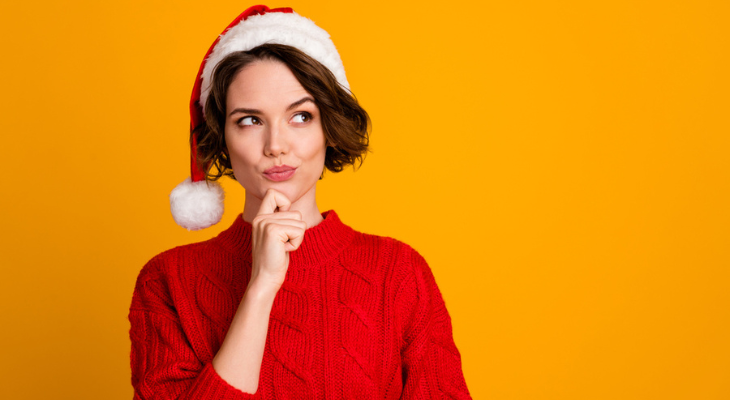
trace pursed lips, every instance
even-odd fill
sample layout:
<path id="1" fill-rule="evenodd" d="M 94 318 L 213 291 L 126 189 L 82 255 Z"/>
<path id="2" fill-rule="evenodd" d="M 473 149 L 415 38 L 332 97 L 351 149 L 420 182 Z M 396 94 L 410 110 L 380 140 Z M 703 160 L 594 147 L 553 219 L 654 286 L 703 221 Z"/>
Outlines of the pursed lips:
<path id="1" fill-rule="evenodd" d="M 296 172 L 296 168 L 285 165 L 277 166 L 267 169 L 263 174 L 268 180 L 276 182 L 280 182 L 285 181 L 291 178 Z"/>
<path id="2" fill-rule="evenodd" d="M 279 173 L 288 171 L 296 169 L 296 168 L 286 165 L 282 165 L 280 166 L 275 166 L 268 169 L 264 171 L 264 174 L 268 174 Z"/>

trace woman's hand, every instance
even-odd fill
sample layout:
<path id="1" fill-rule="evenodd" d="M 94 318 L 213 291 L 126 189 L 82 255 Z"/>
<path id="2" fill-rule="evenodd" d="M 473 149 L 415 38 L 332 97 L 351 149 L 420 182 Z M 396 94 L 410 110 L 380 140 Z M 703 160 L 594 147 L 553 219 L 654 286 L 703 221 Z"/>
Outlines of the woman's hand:
<path id="1" fill-rule="evenodd" d="M 299 211 L 289 211 L 291 202 L 281 193 L 270 188 L 264 197 L 259 210 L 252 222 L 252 274 L 249 283 L 223 342 L 212 362 L 215 370 L 228 383 L 246 393 L 256 393 L 258 386 L 270 315 L 276 295 L 284 281 L 289 263 L 289 252 L 297 249 L 302 242 L 307 227 Z"/>
<path id="2" fill-rule="evenodd" d="M 299 211 L 288 211 L 291 204 L 290 200 L 283 194 L 273 189 L 269 189 L 263 199 L 259 210 L 252 222 L 252 273 L 249 287 L 256 284 L 261 290 L 277 292 L 284 282 L 289 263 L 289 252 L 297 249 L 302 242 L 307 227 Z"/>

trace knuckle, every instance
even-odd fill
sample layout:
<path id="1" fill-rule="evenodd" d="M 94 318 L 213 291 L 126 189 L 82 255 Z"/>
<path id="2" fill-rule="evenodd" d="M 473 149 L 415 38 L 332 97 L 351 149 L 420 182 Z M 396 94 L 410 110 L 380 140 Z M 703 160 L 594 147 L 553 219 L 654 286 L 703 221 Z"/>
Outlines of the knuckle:
<path id="1" fill-rule="evenodd" d="M 252 226 L 259 229 L 262 227 L 266 225 L 266 217 L 262 215 L 258 215 L 260 216 L 256 216 L 252 221 Z"/>

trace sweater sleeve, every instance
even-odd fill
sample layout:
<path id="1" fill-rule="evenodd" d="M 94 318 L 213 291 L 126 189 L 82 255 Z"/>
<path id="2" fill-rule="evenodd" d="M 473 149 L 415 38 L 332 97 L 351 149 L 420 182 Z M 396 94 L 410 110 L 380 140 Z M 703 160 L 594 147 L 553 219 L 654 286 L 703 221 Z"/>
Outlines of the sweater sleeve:
<path id="1" fill-rule="evenodd" d="M 460 354 L 453 340 L 451 320 L 431 270 L 423 257 L 412 248 L 410 257 L 413 273 L 402 284 L 398 294 L 397 303 L 400 310 L 403 337 L 402 358 L 403 390 L 401 399 L 471 399 L 462 371 Z"/>
<path id="2" fill-rule="evenodd" d="M 130 328 L 132 382 L 135 400 L 205 400 L 209 399 L 238 400 L 255 399 L 255 395 L 245 393 L 229 384 L 218 375 L 210 362 L 202 362 L 196 355 L 181 325 L 179 317 L 174 307 L 164 280 L 144 269 L 137 281 L 129 314 Z"/>

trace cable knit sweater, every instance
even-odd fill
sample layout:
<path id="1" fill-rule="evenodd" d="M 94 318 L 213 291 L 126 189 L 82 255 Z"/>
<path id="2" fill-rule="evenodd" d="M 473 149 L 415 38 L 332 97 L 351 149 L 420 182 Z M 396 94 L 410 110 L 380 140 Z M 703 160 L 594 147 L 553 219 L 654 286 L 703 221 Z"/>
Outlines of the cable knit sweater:
<path id="1" fill-rule="evenodd" d="M 460 355 L 454 344 L 450 319 L 431 271 L 423 257 L 409 246 L 392 238 L 360 233 L 341 222 L 336 213 L 332 209 L 322 214 L 325 219 L 319 224 L 306 230 L 302 245 L 292 253 L 285 281 L 275 299 L 271 312 L 258 389 L 255 394 L 247 394 L 231 386 L 216 373 L 211 363 L 224 338 L 250 278 L 252 226 L 239 216 L 230 228 L 208 241 L 174 248 L 155 257 L 144 266 L 137 280 L 129 315 L 130 323 L 132 382 L 136 399 L 242 400 L 247 399 L 466 399 L 470 398 L 461 369 Z"/>

